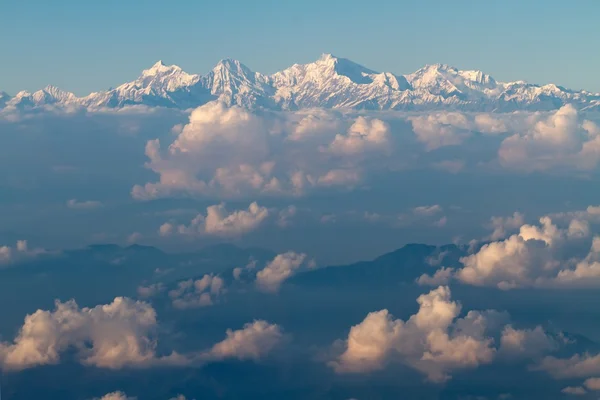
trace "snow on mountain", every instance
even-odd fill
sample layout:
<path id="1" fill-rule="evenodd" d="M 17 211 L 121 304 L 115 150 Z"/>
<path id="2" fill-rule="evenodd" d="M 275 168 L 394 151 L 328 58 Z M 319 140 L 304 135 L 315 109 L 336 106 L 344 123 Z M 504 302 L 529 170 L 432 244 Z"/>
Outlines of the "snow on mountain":
<path id="1" fill-rule="evenodd" d="M 186 73 L 179 67 L 175 65 L 166 66 L 162 61 L 158 61 L 151 68 L 144 70 L 136 80 L 121 85 L 114 89 L 104 92 L 93 93 L 81 99 L 82 105 L 100 107 L 104 106 L 111 107 L 120 107 L 125 105 L 140 104 L 151 106 L 177 107 L 184 108 L 195 106 L 198 101 L 209 101 L 209 94 L 199 86 L 200 75 Z"/>
<path id="2" fill-rule="evenodd" d="M 428 65 L 408 75 L 398 75 L 388 72 L 379 73 L 346 59 L 324 53 L 316 62 L 305 64 L 297 64 L 271 75 L 254 72 L 237 60 L 223 59 L 206 75 L 189 74 L 176 65 L 165 65 L 161 60 L 145 71 L 136 79 L 107 91 L 97 92 L 81 98 L 51 86 L 34 93 L 22 92 L 12 97 L 0 92 L 0 107 L 9 106 L 24 108 L 53 104 L 75 104 L 86 107 L 119 107 L 136 104 L 187 109 L 218 99 L 229 105 L 280 110 L 292 110 L 312 107 L 381 110 L 429 110 L 450 109 L 468 111 L 486 111 L 507 112 L 517 110 L 552 110 L 569 103 L 581 109 L 596 110 L 600 101 L 600 95 L 583 91 L 572 91 L 553 84 L 540 86 L 522 81 L 510 82 L 499 82 L 483 72 L 474 70 L 462 70 L 443 64 Z"/>
<path id="3" fill-rule="evenodd" d="M 220 61 L 213 69 L 210 73 L 203 77 L 200 84 L 205 88 L 210 91 L 210 94 L 224 102 L 228 105 L 238 105 L 252 108 L 258 106 L 269 108 L 275 105 L 272 99 L 274 91 L 273 87 L 269 85 L 267 77 L 259 73 L 254 72 L 237 60 L 226 59 Z"/>
<path id="4" fill-rule="evenodd" d="M 589 104 L 585 106 L 582 110 L 584 111 L 595 112 L 600 112 L 600 100 L 594 100 L 590 102 L 589 103 Z"/>
<path id="5" fill-rule="evenodd" d="M 312 107 L 337 108 L 357 108 L 376 109 L 391 108 L 394 96 L 410 88 L 404 77 L 394 75 L 390 73 L 378 73 L 346 59 L 334 57 L 330 54 L 323 54 L 320 59 L 313 63 L 301 65 L 297 64 L 271 76 L 270 81 L 275 89 L 275 101 L 284 109 L 292 109 Z"/>
<path id="6" fill-rule="evenodd" d="M 64 91 L 54 86 L 50 85 L 33 93 L 30 93 L 26 91 L 22 91 L 18 93 L 13 97 L 8 99 L 5 103 L 6 106 L 11 106 L 17 108 L 25 108 L 44 105 L 59 104 L 65 104 L 77 101 L 77 97 L 73 93 Z"/>
<path id="7" fill-rule="evenodd" d="M 405 77 L 413 89 L 427 93 L 440 96 L 446 99 L 453 97 L 463 101 L 472 100 L 481 100 L 482 98 L 491 97 L 499 93 L 499 86 L 493 78 L 479 71 L 460 71 L 453 67 L 442 64 L 428 65 Z"/>

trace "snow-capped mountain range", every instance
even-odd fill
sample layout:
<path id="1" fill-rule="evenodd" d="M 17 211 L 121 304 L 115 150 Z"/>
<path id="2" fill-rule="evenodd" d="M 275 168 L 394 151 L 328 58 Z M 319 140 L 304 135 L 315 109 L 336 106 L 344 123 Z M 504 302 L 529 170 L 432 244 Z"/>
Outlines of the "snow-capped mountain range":
<path id="1" fill-rule="evenodd" d="M 221 60 L 207 75 L 189 74 L 176 65 L 166 65 L 160 61 L 142 73 L 137 79 L 106 91 L 92 93 L 82 98 L 51 85 L 34 93 L 20 92 L 12 97 L 0 91 L 0 109 L 8 107 L 24 109 L 50 105 L 76 105 L 93 108 L 102 107 L 121 107 L 135 104 L 186 109 L 199 106 L 209 101 L 218 99 L 230 105 L 278 110 L 293 110 L 316 107 L 379 110 L 423 110 L 452 109 L 466 111 L 485 111 L 508 112 L 516 110 L 552 110 L 569 103 L 581 109 L 600 109 L 600 93 L 574 91 L 552 84 L 542 85 L 530 84 L 523 81 L 500 82 L 480 71 L 462 70 L 443 64 L 428 65 L 408 75 L 398 75 L 388 72 L 376 72 L 346 59 L 324 53 L 316 62 L 301 65 L 297 64 L 271 75 L 254 72 L 238 61 L 229 59 Z"/>

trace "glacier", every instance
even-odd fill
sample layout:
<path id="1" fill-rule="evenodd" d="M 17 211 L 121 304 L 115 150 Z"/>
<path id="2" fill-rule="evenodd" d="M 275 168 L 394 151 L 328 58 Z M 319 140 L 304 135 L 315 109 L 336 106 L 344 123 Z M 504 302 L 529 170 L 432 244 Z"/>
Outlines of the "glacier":
<path id="1" fill-rule="evenodd" d="M 398 75 L 388 72 L 377 72 L 349 60 L 324 53 L 317 61 L 306 64 L 296 64 L 282 71 L 269 75 L 254 72 L 237 60 L 229 59 L 221 60 L 207 75 L 189 74 L 176 65 L 165 65 L 161 60 L 145 71 L 136 79 L 109 90 L 92 93 L 82 98 L 53 86 L 48 86 L 33 93 L 23 91 L 11 96 L 0 90 L 0 109 L 9 108 L 24 110 L 50 105 L 79 106 L 87 108 L 116 108 L 132 105 L 189 109 L 217 100 L 229 106 L 235 105 L 250 109 L 295 110 L 314 108 L 364 110 L 391 110 L 414 111 L 453 110 L 471 112 L 550 111 L 569 104 L 581 110 L 600 111 L 600 93 L 570 90 L 554 84 L 538 85 L 523 81 L 499 82 L 489 75 L 477 70 L 461 70 L 445 64 L 428 65 L 408 75 Z"/>

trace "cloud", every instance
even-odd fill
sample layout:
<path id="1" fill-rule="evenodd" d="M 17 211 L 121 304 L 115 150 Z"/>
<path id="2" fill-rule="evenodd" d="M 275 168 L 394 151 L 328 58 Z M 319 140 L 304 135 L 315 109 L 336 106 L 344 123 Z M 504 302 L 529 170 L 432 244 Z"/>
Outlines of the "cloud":
<path id="1" fill-rule="evenodd" d="M 436 221 L 433 222 L 433 226 L 441 228 L 445 226 L 446 226 L 447 222 L 447 218 L 448 217 L 444 216 L 442 217 Z"/>
<path id="2" fill-rule="evenodd" d="M 598 391 L 600 390 L 600 378 L 589 378 L 584 382 L 584 386 L 589 390 Z"/>
<path id="3" fill-rule="evenodd" d="M 218 276 L 211 274 L 206 274 L 200 279 L 195 281 L 191 279 L 184 281 L 178 283 L 177 288 L 170 291 L 168 296 L 172 299 L 172 303 L 175 308 L 182 309 L 196 308 L 210 306 L 226 291 L 224 280 Z"/>
<path id="4" fill-rule="evenodd" d="M 94 400 L 137 400 L 137 397 L 131 397 L 127 396 L 124 392 L 119 391 L 115 391 L 107 394 L 99 398 L 95 398 Z"/>
<path id="5" fill-rule="evenodd" d="M 145 286 L 139 286 L 137 289 L 138 296 L 142 298 L 148 298 L 153 297 L 162 292 L 166 289 L 164 285 L 165 284 L 158 282 L 160 283 L 149 284 L 151 285 Z"/>
<path id="6" fill-rule="evenodd" d="M 600 237 L 595 237 L 590 252 L 585 259 L 578 261 L 573 269 L 564 269 L 559 271 L 555 279 L 555 283 L 559 285 L 572 286 L 592 286 L 597 287 L 600 283 Z"/>
<path id="7" fill-rule="evenodd" d="M 405 227 L 413 225 L 427 225 L 440 228 L 446 226 L 448 218 L 442 214 L 444 209 L 439 205 L 435 204 L 414 207 L 409 211 L 395 215 L 383 216 L 378 214 L 366 215 L 365 218 L 372 222 L 381 221 L 391 223 L 392 226 L 397 227 Z"/>
<path id="8" fill-rule="evenodd" d="M 442 112 L 438 113 L 408 118 L 412 123 L 414 133 L 419 141 L 425 144 L 427 150 L 430 151 L 446 146 L 458 145 L 471 136 L 471 132 L 472 126 L 466 115 L 455 112 Z"/>
<path id="9" fill-rule="evenodd" d="M 386 152 L 390 150 L 389 141 L 390 143 L 390 129 L 388 124 L 379 119 L 368 119 L 362 116 L 357 118 L 353 125 L 349 129 L 347 135 L 337 134 L 326 150 L 335 154 L 342 155 L 354 155 L 362 153 L 366 151 L 375 150 Z"/>
<path id="10" fill-rule="evenodd" d="M 425 374 L 430 381 L 443 382 L 450 379 L 452 370 L 470 368 L 491 362 L 496 350 L 492 347 L 493 339 L 483 336 L 481 326 L 485 326 L 485 316 L 480 314 L 479 327 L 475 330 L 473 315 L 463 319 L 457 319 L 461 309 L 460 304 L 451 300 L 451 296 L 449 287 L 440 286 L 427 294 L 421 295 L 417 300 L 420 307 L 418 312 L 405 321 L 395 319 L 385 310 L 370 313 L 361 323 L 352 327 L 347 339 L 342 342 L 343 351 L 339 357 L 329 364 L 337 373 L 362 373 L 382 369 L 388 362 L 399 361 Z"/>
<path id="11" fill-rule="evenodd" d="M 234 358 L 240 360 L 251 360 L 258 361 L 269 354 L 276 348 L 283 343 L 285 337 L 282 328 L 278 325 L 269 323 L 263 320 L 257 320 L 253 322 L 245 324 L 242 329 L 234 331 L 230 329 L 226 331 L 226 339 L 214 345 L 204 356 L 207 360 L 221 360 Z"/>
<path id="12" fill-rule="evenodd" d="M 71 354 L 83 365 L 109 369 L 138 368 L 157 366 L 200 366 L 206 363 L 230 359 L 258 361 L 266 357 L 288 339 L 281 326 L 260 320 L 245 324 L 241 330 L 227 330 L 225 339 L 206 350 L 184 354 L 172 353 L 166 357 L 157 354 L 158 343 L 156 338 L 158 324 L 155 311 L 150 304 L 118 296 L 112 303 L 89 308 L 79 308 L 73 299 L 64 303 L 56 301 L 54 311 L 39 310 L 27 316 L 14 342 L 0 342 L 0 366 L 6 371 L 18 371 L 38 366 L 58 364 L 64 355 Z M 223 291 L 217 278 L 208 275 L 194 283 L 196 294 L 208 291 L 212 294 Z M 184 294 L 182 299 L 193 308 L 199 303 Z M 114 392 L 106 396 L 125 396 L 120 392 Z"/>
<path id="13" fill-rule="evenodd" d="M 260 290 L 268 292 L 274 292 L 278 291 L 282 283 L 293 275 L 304 265 L 307 257 L 306 254 L 289 251 L 278 255 L 261 270 L 256 274 L 256 284 Z M 306 264 L 310 267 L 314 265 L 314 261 L 310 261 Z"/>
<path id="14" fill-rule="evenodd" d="M 498 134 L 505 133 L 511 130 L 515 124 L 514 120 L 519 120 L 518 115 L 504 115 L 484 113 L 476 114 L 469 114 L 458 112 L 434 112 L 406 118 L 412 123 L 413 130 L 418 141 L 424 143 L 427 151 L 430 151 L 449 146 L 458 146 L 473 136 L 475 132 L 487 134 Z"/>
<path id="15" fill-rule="evenodd" d="M 127 240 L 128 243 L 134 244 L 139 242 L 143 237 L 143 235 L 139 232 L 133 232 L 132 234 L 128 235 Z"/>
<path id="16" fill-rule="evenodd" d="M 67 201 L 67 207 L 72 209 L 81 210 L 88 210 L 93 209 L 100 208 L 104 205 L 99 201 L 95 201 L 91 200 L 85 201 L 79 201 L 76 199 L 71 199 Z"/>
<path id="17" fill-rule="evenodd" d="M 501 116 L 490 114 L 485 113 L 475 115 L 474 120 L 474 129 L 480 131 L 478 132 L 497 134 L 506 132 L 510 129 L 508 125 L 507 121 L 503 120 Z"/>
<path id="18" fill-rule="evenodd" d="M 492 234 L 490 236 L 489 240 L 497 240 L 506 237 L 507 233 L 517 229 L 525 224 L 524 219 L 524 215 L 518 212 L 514 212 L 512 216 L 508 217 L 492 217 L 490 221 L 490 225 L 493 230 Z"/>
<path id="19" fill-rule="evenodd" d="M 452 277 L 463 283 L 478 286 L 494 286 L 504 290 L 522 287 L 545 287 L 550 288 L 573 287 L 600 287 L 600 237 L 592 237 L 590 225 L 585 219 L 579 219 L 584 216 L 579 212 L 574 219 L 562 218 L 560 227 L 548 216 L 541 217 L 538 225 L 522 224 L 517 232 L 507 238 L 484 244 L 474 253 L 460 259 L 463 267 L 455 270 Z M 493 238 L 503 238 L 506 234 L 506 230 L 516 228 L 523 220 L 522 215 L 516 213 L 506 219 L 492 217 Z M 421 283 L 435 282 L 434 278 L 449 279 L 447 268 L 437 272 L 434 276 L 424 275 L 420 279 Z"/>
<path id="20" fill-rule="evenodd" d="M 131 194 L 135 199 L 144 200 L 167 197 L 186 197 L 219 199 L 294 196 L 305 196 L 317 191 L 355 188 L 366 186 L 379 175 L 414 169 L 432 168 L 457 174 L 475 165 L 481 173 L 502 167 L 513 172 L 543 171 L 555 167 L 574 172 L 592 170 L 600 157 L 600 128 L 593 122 L 585 120 L 569 105 L 554 112 L 497 114 L 483 113 L 439 112 L 412 114 L 399 112 L 377 113 L 340 112 L 331 110 L 309 110 L 278 112 L 229 107 L 216 100 L 192 110 L 187 123 L 174 125 L 172 133 L 177 136 L 169 143 L 164 142 L 167 136 L 147 141 L 145 151 L 148 161 L 145 165 L 157 175 L 157 180 L 133 186 Z M 411 123 L 414 137 L 403 130 L 407 122 Z"/>
<path id="21" fill-rule="evenodd" d="M 571 105 L 565 105 L 558 110 L 548 115 L 541 113 L 535 113 L 528 118 L 522 132 L 515 134 L 503 140 L 498 152 L 500 162 L 505 168 L 529 171 L 544 171 L 552 168 L 569 166 L 576 169 L 589 170 L 595 168 L 600 158 L 600 131 L 597 125 L 590 121 L 581 119 L 577 110 Z"/>
<path id="22" fill-rule="evenodd" d="M 345 188 L 357 186 L 365 177 L 363 173 L 365 167 L 386 170 L 394 160 L 380 155 L 387 155 L 396 150 L 389 124 L 381 119 L 362 116 L 354 118 L 336 112 L 319 110 L 278 113 L 266 111 L 254 112 L 234 106 L 227 107 L 218 102 L 210 102 L 192 111 L 188 123 L 178 130 L 177 137 L 166 149 L 162 149 L 160 139 L 155 139 L 147 142 L 145 152 L 149 160 L 145 165 L 159 176 L 159 181 L 133 186 L 131 195 L 138 200 L 183 196 L 221 198 L 257 196 L 301 196 L 312 190 L 340 186 Z M 347 126 L 346 134 L 338 133 Z"/>
<path id="23" fill-rule="evenodd" d="M 552 213 L 548 215 L 551 219 L 568 223 L 573 220 L 577 220 L 586 221 L 590 223 L 600 223 L 600 206 L 593 206 L 589 205 L 585 210 L 568 211 L 566 212 Z"/>
<path id="24" fill-rule="evenodd" d="M 232 274 L 235 280 L 240 280 L 244 274 L 254 270 L 256 268 L 257 262 L 256 260 L 251 260 L 248 264 L 243 267 L 237 267 L 233 269 Z"/>
<path id="25" fill-rule="evenodd" d="M 443 211 L 441 206 L 437 205 L 427 206 L 422 206 L 416 207 L 412 210 L 416 215 L 425 216 L 432 216 L 439 213 Z"/>
<path id="26" fill-rule="evenodd" d="M 496 286 L 502 289 L 509 289 L 521 286 L 532 286 L 540 271 L 553 269 L 551 265 L 554 261 L 546 250 L 546 245 L 536 240 L 529 242 L 519 235 L 514 235 L 502 242 L 493 242 L 484 246 L 475 254 L 462 258 L 463 268 L 458 270 L 456 276 L 461 282 L 479 286 Z"/>
<path id="27" fill-rule="evenodd" d="M 352 187 L 358 184 L 361 180 L 361 176 L 359 171 L 352 169 L 333 169 L 328 171 L 317 179 L 317 184 L 324 187 L 339 186 Z"/>
<path id="28" fill-rule="evenodd" d="M 198 195 L 206 194 L 219 187 L 237 190 L 237 183 L 252 189 L 261 189 L 270 181 L 268 168 L 262 168 L 269 152 L 269 135 L 268 128 L 262 119 L 248 111 L 238 107 L 227 107 L 219 102 L 211 102 L 195 109 L 190 115 L 189 120 L 165 154 L 161 154 L 159 139 L 149 141 L 146 146 L 146 154 L 150 160 L 146 166 L 158 174 L 160 178 L 158 182 L 134 187 L 132 191 L 133 198 L 142 199 L 168 196 L 180 193 Z M 249 177 L 245 184 L 238 180 Z"/>
<path id="29" fill-rule="evenodd" d="M 277 222 L 276 222 L 279 227 L 284 228 L 289 227 L 292 223 L 292 219 L 297 215 L 298 211 L 298 210 L 295 206 L 291 205 L 279 211 L 278 216 Z"/>
<path id="30" fill-rule="evenodd" d="M 9 265 L 29 260 L 41 255 L 50 253 L 44 249 L 38 248 L 31 249 L 29 248 L 27 240 L 17 240 L 15 247 L 5 246 L 0 246 L 0 267 Z"/>
<path id="31" fill-rule="evenodd" d="M 428 152 L 443 147 L 464 145 L 465 141 L 473 137 L 475 132 L 505 136 L 498 149 L 498 160 L 503 167 L 515 171 L 543 171 L 561 167 L 568 167 L 578 170 L 593 170 L 600 159 L 600 128 L 594 122 L 584 119 L 572 105 L 566 105 L 555 111 L 547 112 L 523 113 L 519 112 L 505 115 L 484 113 L 470 114 L 455 112 L 438 112 L 408 117 L 412 124 L 417 140 L 424 143 Z M 488 143 L 495 143 L 492 139 Z"/>
<path id="32" fill-rule="evenodd" d="M 171 223 L 166 223 L 162 224 L 159 228 L 159 235 L 165 237 L 165 236 L 169 236 L 176 232 L 176 226 Z"/>
<path id="33" fill-rule="evenodd" d="M 118 296 L 112 303 L 91 308 L 80 308 L 73 300 L 63 303 L 57 300 L 53 311 L 38 310 L 34 313 L 26 316 L 24 323 L 13 343 L 0 342 L 0 361 L 5 370 L 20 370 L 41 365 L 57 364 L 62 354 L 71 349 L 76 350 L 76 357 L 82 364 L 111 369 L 117 369 L 125 367 L 145 367 L 161 363 L 167 364 L 178 362 L 178 355 L 174 353 L 167 357 L 157 357 L 156 350 L 157 344 L 154 334 L 157 327 L 156 312 L 149 304 Z"/>
<path id="34" fill-rule="evenodd" d="M 575 387 L 574 386 L 570 386 L 562 389 L 561 392 L 568 395 L 578 395 L 576 396 L 588 394 L 587 393 L 587 392 L 584 388 L 579 386 Z"/>
<path id="35" fill-rule="evenodd" d="M 334 111 L 322 109 L 312 109 L 310 110 L 301 110 L 295 114 L 301 119 L 298 121 L 291 121 L 292 128 L 287 140 L 296 141 L 307 141 L 313 139 L 319 139 L 325 136 L 331 136 L 332 132 L 336 132 L 341 128 L 342 122 L 342 116 Z"/>
<path id="36" fill-rule="evenodd" d="M 444 382 L 450 379 L 453 371 L 472 368 L 492 362 L 495 357 L 528 359 L 541 357 L 559 348 L 559 343 L 553 339 L 539 326 L 529 329 L 517 330 L 509 324 L 511 318 L 507 313 L 493 310 L 477 311 L 471 310 L 464 317 L 459 318 L 462 308 L 459 302 L 452 301 L 450 289 L 445 286 L 440 286 L 418 297 L 419 310 L 406 321 L 394 319 L 387 309 L 369 313 L 363 321 L 351 328 L 347 339 L 333 343 L 338 355 L 328 364 L 338 373 L 366 373 L 383 369 L 390 363 L 401 363 L 423 373 L 431 382 Z"/>
<path id="37" fill-rule="evenodd" d="M 558 348 L 558 344 L 554 339 L 550 338 L 542 328 L 538 326 L 533 329 L 515 329 L 510 324 L 504 327 L 500 340 L 500 351 L 503 355 L 513 357 L 517 356 L 530 359 L 552 351 Z"/>
<path id="38" fill-rule="evenodd" d="M 600 376 L 600 354 L 593 355 L 588 353 L 576 354 L 568 358 L 558 358 L 554 356 L 545 357 L 539 364 L 532 368 L 533 369 L 547 372 L 556 378 L 562 379 L 571 378 L 585 378 L 589 377 Z"/>
<path id="39" fill-rule="evenodd" d="M 358 184 L 361 180 L 361 176 L 359 171 L 351 169 L 333 169 L 328 171 L 317 179 L 317 183 L 319 186 L 323 186 L 327 187 L 332 186 L 341 186 L 352 187 Z"/>
<path id="40" fill-rule="evenodd" d="M 205 215 L 199 214 L 193 219 L 188 226 L 184 225 L 175 226 L 169 223 L 163 224 L 159 229 L 159 233 L 163 236 L 167 236 L 175 232 L 186 235 L 197 235 L 195 234 L 223 237 L 233 237 L 242 235 L 258 229 L 261 225 L 269 216 L 269 209 L 259 206 L 255 201 L 249 205 L 248 210 L 239 210 L 228 212 L 223 203 L 217 205 L 209 206 Z"/>
<path id="41" fill-rule="evenodd" d="M 438 270 L 431 276 L 427 274 L 424 274 L 419 277 L 416 282 L 422 286 L 434 286 L 445 285 L 449 283 L 453 275 L 454 269 L 452 268 L 443 267 Z"/>
<path id="42" fill-rule="evenodd" d="M 444 260 L 445 257 L 449 254 L 449 250 L 444 250 L 438 249 L 431 255 L 426 258 L 426 263 L 431 266 L 437 266 L 441 265 Z"/>

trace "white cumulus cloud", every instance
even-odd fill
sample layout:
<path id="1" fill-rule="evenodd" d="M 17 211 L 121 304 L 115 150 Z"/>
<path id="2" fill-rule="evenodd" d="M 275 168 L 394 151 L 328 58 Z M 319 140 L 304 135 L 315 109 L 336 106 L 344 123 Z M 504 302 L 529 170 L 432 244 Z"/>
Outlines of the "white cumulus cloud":
<path id="1" fill-rule="evenodd" d="M 314 266 L 314 261 L 305 262 L 307 258 L 306 254 L 291 252 L 292 251 L 281 254 L 278 255 L 261 270 L 256 274 L 256 283 L 259 289 L 268 292 L 274 292 L 278 291 L 282 283 L 293 275 L 305 264 L 309 267 Z"/>
<path id="2" fill-rule="evenodd" d="M 225 282 L 221 277 L 210 274 L 205 274 L 202 278 L 194 281 L 192 279 L 184 281 L 178 283 L 177 287 L 169 292 L 169 296 L 172 300 L 172 303 L 175 308 L 184 309 L 204 307 L 213 305 L 218 298 L 225 293 Z"/>
<path id="3" fill-rule="evenodd" d="M 239 330 L 227 330 L 225 339 L 212 347 L 209 351 L 205 353 L 204 357 L 210 360 L 220 360 L 233 358 L 241 360 L 252 360 L 257 361 L 271 353 L 277 346 L 281 345 L 285 337 L 282 329 L 279 325 L 269 323 L 263 320 L 257 320 L 253 322 L 245 324 L 243 328 Z"/>
<path id="4" fill-rule="evenodd" d="M 163 224 L 159 229 L 159 233 L 164 237 L 176 232 L 180 234 L 191 235 L 207 235 L 221 237 L 233 237 L 242 235 L 258 229 L 261 225 L 269 216 L 269 210 L 265 207 L 261 207 L 255 201 L 249 205 L 248 210 L 238 210 L 230 212 L 226 209 L 225 204 L 213 205 L 208 207 L 205 215 L 199 214 L 191 220 L 189 225 L 182 225 L 176 226 L 170 223 Z"/>
<path id="5" fill-rule="evenodd" d="M 335 154 L 346 155 L 353 155 L 365 152 L 371 150 L 389 151 L 390 133 L 389 125 L 383 121 L 378 119 L 368 119 L 364 117 L 359 117 L 349 129 L 347 134 L 337 134 L 334 139 L 329 145 L 327 150 Z"/>
<path id="6" fill-rule="evenodd" d="M 450 373 L 456 369 L 470 368 L 491 362 L 496 352 L 492 345 L 494 339 L 484 336 L 482 330 L 473 326 L 474 318 L 457 319 L 461 309 L 460 304 L 451 300 L 450 288 L 441 286 L 427 294 L 421 295 L 417 300 L 420 306 L 419 311 L 406 321 L 395 319 L 385 310 L 370 313 L 361 323 L 352 327 L 347 338 L 342 344 L 344 350 L 338 358 L 329 363 L 337 373 L 354 373 L 367 372 L 384 368 L 388 362 L 399 361 L 425 374 L 430 381 L 443 382 L 450 378 Z"/>
<path id="7" fill-rule="evenodd" d="M 137 397 L 131 397 L 127 396 L 124 392 L 120 391 L 116 391 L 107 394 L 99 398 L 95 398 L 94 400 L 137 400 Z"/>
<path id="8" fill-rule="evenodd" d="M 149 304 L 117 296 L 112 303 L 91 308 L 80 308 L 73 300 L 63 303 L 57 300 L 54 311 L 39 310 L 27 316 L 18 334 L 12 343 L 6 342 L 0 343 L 0 362 L 6 370 L 20 370 L 40 365 L 57 364 L 63 353 L 70 349 L 75 349 L 77 358 L 83 365 L 91 365 L 102 368 L 117 369 L 125 367 L 142 367 L 160 363 L 177 363 L 178 355 L 174 353 L 167 357 L 157 357 L 156 350 L 157 343 L 154 334 L 157 327 L 156 312 Z"/>
<path id="9" fill-rule="evenodd" d="M 521 131 L 503 140 L 498 152 L 500 162 L 505 168 L 529 171 L 541 171 L 559 167 L 572 167 L 577 169 L 588 170 L 595 168 L 600 158 L 600 130 L 596 124 L 587 120 L 582 120 L 577 110 L 571 105 L 565 105 L 558 110 L 548 115 L 541 113 L 534 114 L 527 119 Z"/>
<path id="10" fill-rule="evenodd" d="M 31 249 L 28 244 L 27 240 L 18 240 L 14 247 L 3 245 L 5 246 L 0 246 L 0 268 L 6 266 L 20 262 L 32 259 L 39 255 L 48 254 L 49 252 L 44 249 L 38 248 Z"/>
<path id="11" fill-rule="evenodd" d="M 568 218 L 557 217 L 557 224 L 548 216 L 541 217 L 538 225 L 523 224 L 518 228 L 518 232 L 506 238 L 485 244 L 474 253 L 461 258 L 462 267 L 455 270 L 451 277 L 463 283 L 478 286 L 494 286 L 504 290 L 522 287 L 600 287 L 600 236 L 594 237 L 590 224 L 582 213 L 571 213 Z M 505 236 L 507 228 L 513 230 L 522 221 L 522 216 L 517 213 L 506 219 L 492 218 L 493 238 L 501 238 Z M 441 279 L 450 279 L 448 269 L 442 269 L 433 275 Z M 436 281 L 430 275 L 423 275 L 420 280 L 424 283 Z"/>

